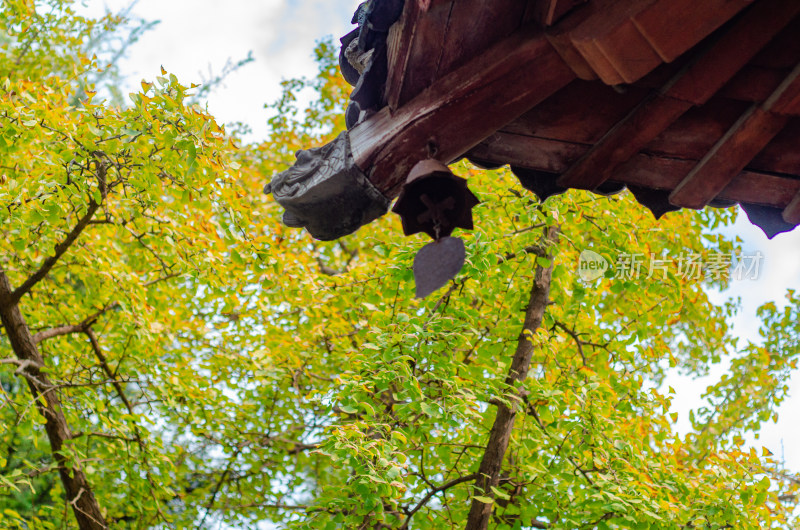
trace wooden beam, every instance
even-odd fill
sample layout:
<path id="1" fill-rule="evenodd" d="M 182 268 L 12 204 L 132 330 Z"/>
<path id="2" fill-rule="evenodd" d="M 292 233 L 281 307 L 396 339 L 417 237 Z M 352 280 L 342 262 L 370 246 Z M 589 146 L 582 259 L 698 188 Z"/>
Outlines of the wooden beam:
<path id="1" fill-rule="evenodd" d="M 640 151 L 652 155 L 700 161 L 748 109 L 751 105 L 741 101 L 733 101 L 715 97 L 702 106 L 694 107 L 685 113 L 671 125 Z M 756 171 L 800 175 L 800 120 L 792 120 L 748 163 L 747 167 Z M 543 133 L 535 135 L 586 143 L 581 139 L 550 135 L 551 127 L 541 126 Z M 503 129 L 510 130 L 510 125 Z M 767 98 L 768 93 L 761 101 Z"/>
<path id="2" fill-rule="evenodd" d="M 744 168 L 750 161 L 786 124 L 787 118 L 769 113 L 758 106 L 754 106 L 741 117 L 671 193 L 669 198 L 670 202 L 678 206 L 700 209 L 704 207 L 722 191 Z"/>
<path id="3" fill-rule="evenodd" d="M 588 79 L 586 69 L 587 64 L 595 74 L 607 84 L 634 83 L 664 62 L 670 62 L 691 48 L 750 4 L 752 0 L 630 0 L 593 0 L 583 9 L 559 23 L 550 34 L 553 43 L 581 78 Z"/>
<path id="4" fill-rule="evenodd" d="M 624 162 L 639 151 L 648 143 L 666 129 L 692 106 L 687 102 L 655 94 L 649 97 L 617 124 L 582 158 L 566 171 L 558 180 L 560 186 L 588 189 L 595 189 L 608 179 L 618 165 Z"/>
<path id="5" fill-rule="evenodd" d="M 575 7 L 586 2 L 588 0 L 535 0 L 533 3 L 533 11 L 532 15 L 534 19 L 544 26 L 550 26 L 555 23 Z"/>
<path id="6" fill-rule="evenodd" d="M 653 140 L 644 146 L 641 152 L 662 156 L 668 156 L 692 160 L 700 160 L 747 110 L 753 104 L 737 101 L 723 100 L 713 97 L 709 102 L 702 106 L 691 108 L 680 117 Z"/>
<path id="7" fill-rule="evenodd" d="M 461 66 L 494 44 L 511 35 L 521 27 L 528 4 L 527 0 L 457 0 L 435 0 L 425 3 L 415 0 L 407 0 L 400 21 L 392 27 L 388 40 L 388 73 L 384 96 L 387 103 L 393 110 L 409 101 L 437 79 Z"/>
<path id="8" fill-rule="evenodd" d="M 800 59 L 800 41 L 797 37 L 800 32 L 800 17 L 796 16 L 754 57 L 727 83 L 716 93 L 714 97 L 722 97 L 750 102 L 763 102 L 774 91 Z M 685 63 L 685 56 L 672 63 L 663 65 L 647 76 L 638 81 L 635 86 L 644 88 L 657 89 L 663 86 Z M 741 15 L 745 18 L 754 16 L 753 9 Z M 742 42 L 745 47 L 757 47 L 758 43 Z M 788 21 L 792 13 L 777 13 L 785 16 Z M 792 4 L 784 4 L 791 9 Z"/>
<path id="9" fill-rule="evenodd" d="M 763 106 L 766 111 L 783 115 L 789 115 L 799 107 L 800 103 L 800 61 L 793 70 L 769 98 L 764 102 Z"/>
<path id="10" fill-rule="evenodd" d="M 729 20 L 741 10 L 750 6 L 754 0 L 661 0 L 652 3 L 633 16 L 633 21 L 643 36 L 647 39 L 664 62 L 671 62 Z M 792 0 L 784 0 L 780 3 L 786 4 L 797 3 Z"/>
<path id="11" fill-rule="evenodd" d="M 548 30 L 548 37 L 558 51 L 580 78 L 590 80 L 598 77 L 607 84 L 614 85 L 624 83 L 624 78 L 610 60 L 604 49 L 610 46 L 618 48 L 627 44 L 631 52 L 648 53 L 645 69 L 655 68 L 661 61 L 652 53 L 649 45 L 644 41 L 644 48 L 631 46 L 627 39 L 639 37 L 638 32 L 621 34 L 615 37 L 622 26 L 631 24 L 631 16 L 655 0 L 635 0 L 624 2 L 617 0 L 593 0 L 585 6 Z M 636 56 L 637 61 L 643 60 L 641 56 Z"/>
<path id="12" fill-rule="evenodd" d="M 589 149 L 590 145 L 569 142 L 503 132 L 498 132 L 490 136 L 470 150 L 467 154 L 469 158 L 502 165 L 518 166 L 558 174 L 566 170 L 571 162 L 579 158 Z"/>
<path id="13" fill-rule="evenodd" d="M 621 22 L 608 37 L 600 39 L 596 38 L 577 39 L 572 42 L 578 50 L 591 64 L 596 65 L 596 70 L 599 77 L 608 84 L 625 84 L 634 82 L 643 77 L 662 63 L 662 59 L 632 18 Z"/>
<path id="14" fill-rule="evenodd" d="M 786 101 L 781 102 L 781 105 L 773 108 L 773 112 L 774 112 L 790 116 L 796 116 L 800 115 L 800 94 L 795 94 L 791 99 L 787 97 Z"/>
<path id="15" fill-rule="evenodd" d="M 411 52 L 411 45 L 416 27 L 416 21 L 421 12 L 418 2 L 409 1 L 404 4 L 403 11 L 399 20 L 391 26 L 387 38 L 387 59 L 388 67 L 386 83 L 384 88 L 383 101 L 392 109 L 397 108 L 403 80 L 403 74 L 407 67 Z"/>
<path id="16" fill-rule="evenodd" d="M 589 82 L 577 79 L 534 108 L 503 128 L 503 132 L 548 138 L 586 144 L 593 144 L 600 140 L 609 129 L 623 118 L 648 95 L 649 90 L 632 87 L 622 93 L 598 82 Z"/>
<path id="17" fill-rule="evenodd" d="M 767 99 L 786 77 L 792 68 L 774 68 L 758 66 L 751 63 L 745 66 L 708 101 L 718 98 L 753 103 L 760 103 Z M 657 90 L 663 86 L 664 81 L 648 77 L 626 88 L 633 88 Z M 790 113 L 796 116 L 800 116 L 800 111 Z M 800 59 L 799 53 L 796 59 Z"/>
<path id="18" fill-rule="evenodd" d="M 763 0 L 735 24 L 716 42 L 692 64 L 677 73 L 662 89 L 643 102 L 601 139 L 589 153 L 560 177 L 558 184 L 562 186 L 594 189 L 610 177 L 615 168 L 644 147 L 693 105 L 705 103 L 728 81 L 800 11 L 800 2 L 787 2 L 783 0 Z"/>
<path id="19" fill-rule="evenodd" d="M 502 165 L 507 164 L 552 173 L 562 172 L 589 149 L 590 145 L 498 132 L 468 151 L 467 156 L 486 163 Z M 784 208 L 800 189 L 800 181 L 793 174 L 777 175 L 768 170 L 748 167 L 737 175 L 734 179 L 716 198 L 758 204 L 779 208 Z M 684 177 L 697 163 L 697 159 L 684 159 L 670 155 L 661 156 L 652 154 L 638 153 L 615 171 L 610 180 L 645 188 L 671 191 L 676 187 Z"/>
<path id="20" fill-rule="evenodd" d="M 418 161 L 432 156 L 447 163 L 459 157 L 488 136 L 541 102 L 574 79 L 574 73 L 561 59 L 539 29 L 528 27 L 489 49 L 460 68 L 440 79 L 393 113 L 386 107 L 350 131 L 351 147 L 356 164 L 368 175 L 373 184 L 387 196 L 396 196 L 410 169 Z"/>
<path id="21" fill-rule="evenodd" d="M 442 47 L 436 73 L 437 79 L 463 65 L 495 44 L 512 35 L 523 26 L 523 21 L 528 0 L 458 0 L 453 2 L 448 19 Z M 425 50 L 424 54 L 430 54 L 431 50 Z"/>
<path id="22" fill-rule="evenodd" d="M 799 190 L 792 200 L 785 208 L 782 213 L 783 220 L 788 223 L 798 225 L 800 224 L 800 192 Z"/>
<path id="23" fill-rule="evenodd" d="M 622 94 L 602 84 L 576 80 L 552 96 L 503 128 L 500 132 L 592 145 L 598 142 L 609 129 L 623 118 L 647 95 L 647 90 L 631 86 Z M 692 107 L 644 147 L 641 152 L 694 160 L 700 160 L 751 105 L 746 101 L 738 101 L 714 96 L 702 106 Z M 772 172 L 800 175 L 800 120 L 792 120 L 753 160 L 747 167 Z M 765 101 L 789 72 L 784 72 L 780 80 L 774 83 L 769 93 L 763 94 L 759 101 Z"/>
<path id="24" fill-rule="evenodd" d="M 800 94 L 800 62 L 786 79 L 762 105 L 754 106 L 738 120 L 670 194 L 670 202 L 678 206 L 700 209 L 714 199 L 784 127 L 789 120 L 788 116 L 777 113 L 789 106 Z"/>
<path id="25" fill-rule="evenodd" d="M 773 175 L 749 170 L 744 170 L 735 177 L 715 199 L 756 204 L 784 209 L 800 190 L 800 181 L 792 176 Z M 654 157 L 639 154 L 626 163 L 613 178 L 613 180 L 649 188 L 670 190 L 674 188 L 695 163 L 694 161 Z"/>
<path id="26" fill-rule="evenodd" d="M 728 82 L 800 13 L 800 2 L 781 0 L 762 0 L 741 18 L 737 22 L 733 27 L 714 44 L 711 50 L 698 59 L 697 64 L 678 79 L 668 92 L 669 96 L 688 101 L 696 105 L 703 105 Z"/>
<path id="27" fill-rule="evenodd" d="M 763 150 L 758 153 L 748 165 L 748 168 L 754 168 L 777 173 L 796 175 L 800 175 L 800 120 L 793 118 Z"/>

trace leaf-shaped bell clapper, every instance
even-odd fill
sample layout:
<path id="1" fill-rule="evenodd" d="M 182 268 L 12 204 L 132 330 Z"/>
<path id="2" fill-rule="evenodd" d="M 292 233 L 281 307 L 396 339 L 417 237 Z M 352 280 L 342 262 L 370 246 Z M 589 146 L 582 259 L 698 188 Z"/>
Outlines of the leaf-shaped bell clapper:
<path id="1" fill-rule="evenodd" d="M 424 231 L 435 240 L 420 250 L 415 258 L 413 267 L 417 298 L 423 298 L 447 284 L 462 268 L 465 258 L 465 248 L 462 240 L 449 236 L 456 227 L 469 230 L 473 229 L 472 208 L 480 202 L 468 188 L 465 179 L 456 176 L 440 161 L 429 159 L 417 163 L 412 169 L 393 209 L 401 218 L 405 236 Z"/>

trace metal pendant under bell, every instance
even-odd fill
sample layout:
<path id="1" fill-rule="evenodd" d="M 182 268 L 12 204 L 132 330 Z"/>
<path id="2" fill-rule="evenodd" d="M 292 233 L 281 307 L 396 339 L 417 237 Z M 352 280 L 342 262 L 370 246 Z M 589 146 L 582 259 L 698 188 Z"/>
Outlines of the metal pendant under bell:
<path id="1" fill-rule="evenodd" d="M 461 269 L 465 260 L 465 249 L 463 241 L 450 235 L 455 228 L 473 229 L 472 208 L 480 202 L 467 186 L 466 180 L 455 175 L 443 163 L 429 158 L 418 163 L 412 169 L 392 211 L 400 215 L 405 236 L 425 231 L 434 241 L 421 248 L 415 258 L 413 267 L 417 298 L 423 298 L 447 284 Z"/>

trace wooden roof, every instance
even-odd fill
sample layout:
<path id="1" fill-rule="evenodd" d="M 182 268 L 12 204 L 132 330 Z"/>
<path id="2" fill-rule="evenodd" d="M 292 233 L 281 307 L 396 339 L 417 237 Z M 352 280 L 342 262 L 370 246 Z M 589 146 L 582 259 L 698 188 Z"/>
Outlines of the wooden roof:
<path id="1" fill-rule="evenodd" d="M 800 223 L 800 0 L 406 0 L 400 9 L 396 0 L 373 0 L 373 12 L 380 6 L 400 17 L 385 31 L 362 15 L 361 51 L 373 43 L 372 67 L 358 77 L 348 114 L 349 136 L 355 163 L 386 197 L 396 197 L 413 164 L 428 157 L 448 163 L 463 157 L 488 168 L 509 164 L 525 186 L 543 198 L 573 187 L 609 194 L 627 188 L 657 216 L 674 209 L 741 204 L 749 215 L 770 237 Z"/>

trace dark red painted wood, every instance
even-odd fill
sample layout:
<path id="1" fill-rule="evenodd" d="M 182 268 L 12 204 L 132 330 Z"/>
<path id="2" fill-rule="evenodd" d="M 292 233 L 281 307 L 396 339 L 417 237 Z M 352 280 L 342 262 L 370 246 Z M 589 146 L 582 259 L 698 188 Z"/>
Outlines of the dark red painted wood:
<path id="1" fill-rule="evenodd" d="M 616 123 L 622 119 L 647 95 L 648 91 L 637 87 L 629 87 L 623 93 L 601 83 L 576 80 L 519 118 L 503 128 L 504 132 L 582 143 L 594 144 Z"/>
<path id="2" fill-rule="evenodd" d="M 633 21 L 641 33 L 646 37 L 663 61 L 671 62 L 729 20 L 740 11 L 750 5 L 753 0 L 661 0 L 653 2 L 633 16 Z M 781 0 L 785 4 L 794 3 L 790 0 Z"/>
<path id="3" fill-rule="evenodd" d="M 617 0 L 594 0 L 585 7 L 564 18 L 551 32 L 554 45 L 581 78 L 591 79 L 586 70 L 587 64 L 595 74 L 607 84 L 631 83 L 640 79 L 664 62 L 671 62 L 690 49 L 750 4 L 751 0 L 630 0 L 625 2 Z"/>
<path id="4" fill-rule="evenodd" d="M 766 47 L 772 38 L 779 34 L 800 11 L 800 2 L 783 0 L 762 0 L 740 18 L 732 28 L 720 37 L 709 52 L 700 56 L 697 63 L 678 78 L 668 92 L 669 96 L 688 101 L 696 105 L 703 105 L 717 92 L 761 50 Z"/>
<path id="5" fill-rule="evenodd" d="M 552 173 L 560 173 L 566 170 L 572 162 L 576 160 L 589 149 L 589 145 L 522 135 L 504 132 L 497 132 L 487 138 L 468 152 L 466 156 L 482 161 L 524 167 Z"/>
<path id="6" fill-rule="evenodd" d="M 713 199 L 745 168 L 747 164 L 786 124 L 787 118 L 769 113 L 760 107 L 754 106 L 740 118 L 671 193 L 669 199 L 672 204 L 679 206 L 699 209 L 704 207 Z"/>
<path id="7" fill-rule="evenodd" d="M 387 196 L 396 196 L 412 165 L 423 158 L 434 157 L 448 162 L 460 156 L 497 130 L 538 104 L 574 79 L 574 74 L 555 51 L 539 29 L 527 28 L 491 48 L 465 65 L 435 82 L 415 98 L 392 113 L 386 107 L 350 131 L 352 149 L 357 165 L 368 173 L 371 181 Z"/>
<path id="8" fill-rule="evenodd" d="M 394 110 L 409 100 L 436 79 L 439 59 L 445 43 L 445 32 L 453 1 L 449 0 L 407 0 L 400 21 L 393 27 L 388 40 L 388 72 L 385 93 L 385 101 Z"/>
<path id="9" fill-rule="evenodd" d="M 798 192 L 782 212 L 782 216 L 784 220 L 788 223 L 793 224 L 800 224 L 800 190 Z"/>
<path id="10" fill-rule="evenodd" d="M 764 0 L 735 24 L 693 63 L 681 70 L 656 94 L 641 104 L 619 123 L 584 157 L 559 178 L 558 184 L 562 186 L 594 189 L 608 179 L 615 168 L 643 148 L 693 105 L 704 103 L 742 67 L 783 28 L 800 8 L 800 2 L 788 3 L 784 0 Z"/>
<path id="11" fill-rule="evenodd" d="M 590 145 L 499 132 L 494 134 L 468 152 L 468 156 L 489 163 L 506 164 L 555 173 L 562 172 L 589 149 Z M 717 198 L 784 208 L 800 188 L 800 180 L 795 176 L 798 172 L 782 175 L 774 174 L 767 169 L 762 170 L 749 167 L 737 175 L 729 185 L 719 194 Z M 613 173 L 610 180 L 652 189 L 673 190 L 697 163 L 697 159 L 684 159 L 677 157 L 641 153 L 635 155 Z"/>
<path id="12" fill-rule="evenodd" d="M 439 78 L 465 64 L 495 44 L 510 36 L 522 26 L 524 14 L 528 4 L 528 0 L 457 0 L 452 5 L 444 35 L 444 45 L 437 65 L 436 78 Z"/>
<path id="13" fill-rule="evenodd" d="M 586 2 L 588 0 L 534 0 L 532 10 L 532 18 L 544 26 L 550 26 L 557 22 L 574 8 Z"/>
<path id="14" fill-rule="evenodd" d="M 666 97 L 657 94 L 645 100 L 616 125 L 581 159 L 559 178 L 558 184 L 562 186 L 589 189 L 594 189 L 610 178 L 615 168 L 634 155 L 692 106 L 687 102 Z"/>
<path id="15" fill-rule="evenodd" d="M 670 194 L 670 202 L 678 206 L 694 208 L 702 208 L 715 198 L 780 131 L 788 123 L 789 117 L 778 113 L 794 102 L 800 94 L 800 63 L 771 96 L 761 106 L 754 106 L 738 120 Z"/>

